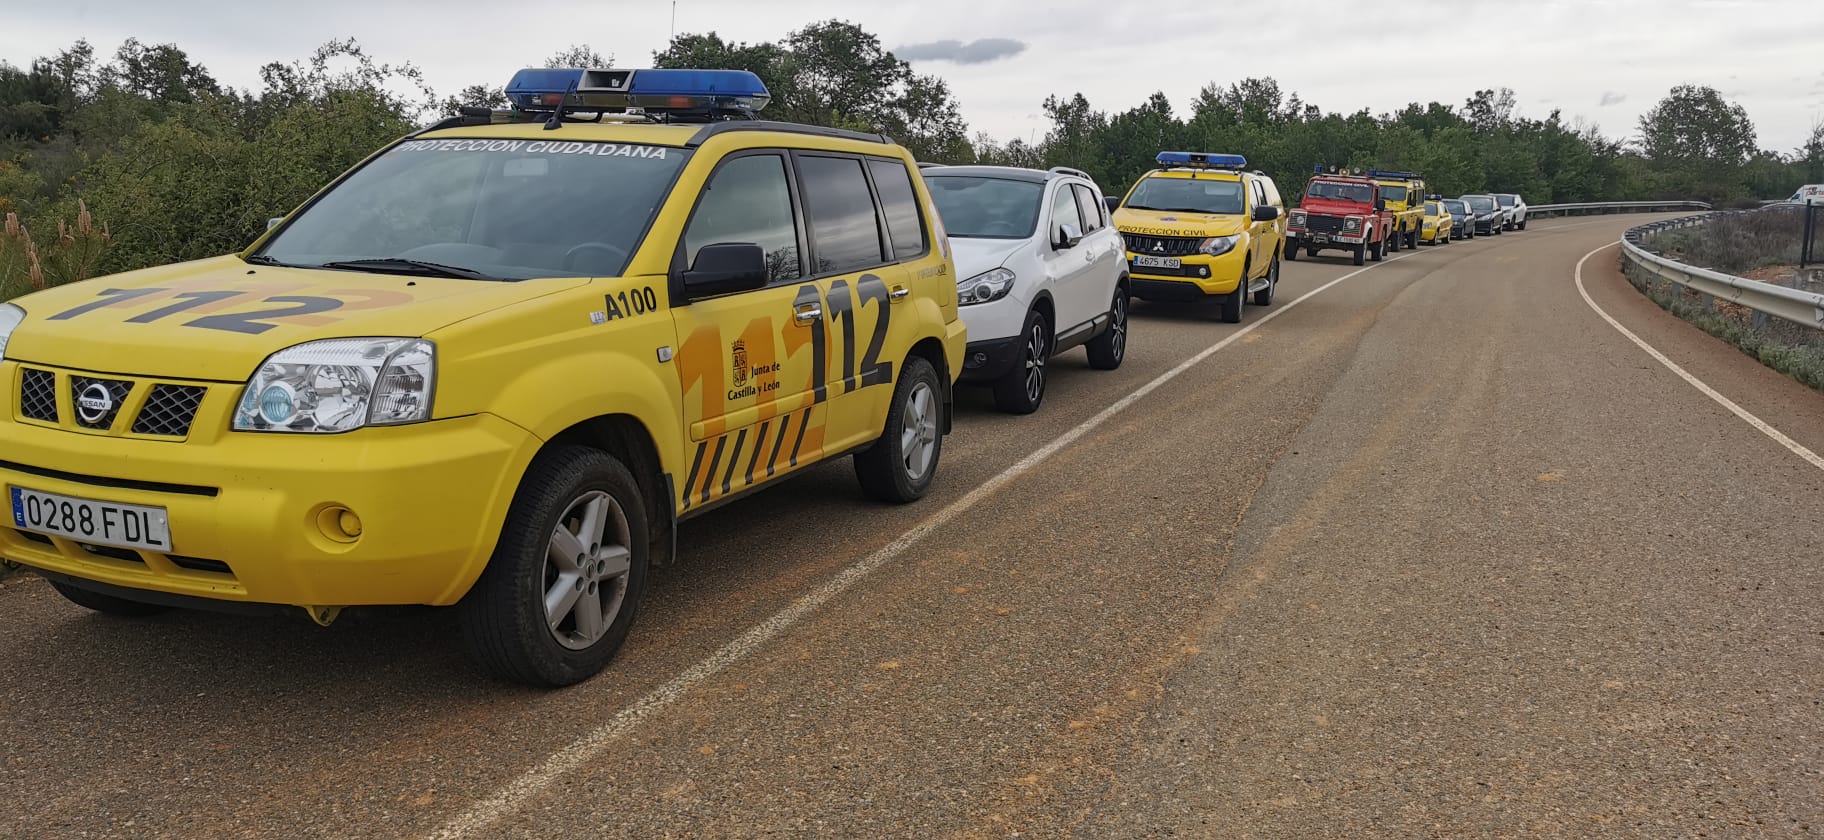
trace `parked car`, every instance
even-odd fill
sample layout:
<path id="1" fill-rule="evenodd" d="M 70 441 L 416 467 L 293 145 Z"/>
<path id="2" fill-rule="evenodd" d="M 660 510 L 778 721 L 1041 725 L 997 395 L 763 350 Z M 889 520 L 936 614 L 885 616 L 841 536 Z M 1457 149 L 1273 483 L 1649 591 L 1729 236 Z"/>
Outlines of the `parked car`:
<path id="1" fill-rule="evenodd" d="M 1801 205 L 1809 204 L 1824 205 L 1824 184 L 1809 184 L 1799 188 L 1785 203 Z"/>
<path id="2" fill-rule="evenodd" d="M 1121 365 L 1128 338 L 1128 274 L 1122 237 L 1110 222 L 1102 191 L 1084 172 L 1065 168 L 1045 170 L 991 166 L 949 166 L 921 170 L 951 241 L 957 268 L 959 306 L 968 337 L 961 382 L 991 385 L 997 408 L 1022 415 L 1037 410 L 1045 394 L 1047 361 L 1053 356 L 1085 344 L 1091 367 L 1110 371 Z"/>
<path id="3" fill-rule="evenodd" d="M 1247 299 L 1262 307 L 1274 303 L 1287 226 L 1283 200 L 1272 178 L 1257 170 L 1248 170 L 1245 156 L 1230 154 L 1166 151 L 1155 158 L 1160 167 L 1142 175 L 1120 202 L 1113 218 L 1125 241 L 1135 297 L 1162 303 L 1191 303 L 1219 299 L 1221 320 L 1239 324 Z"/>
<path id="4" fill-rule="evenodd" d="M 1435 196 L 1423 204 L 1423 222 L 1421 232 L 1421 242 L 1436 245 L 1448 244 L 1453 236 L 1454 218 L 1443 209 L 1440 201 Z"/>
<path id="5" fill-rule="evenodd" d="M 1454 238 L 1473 239 L 1475 235 L 1474 215 L 1466 202 L 1460 199 L 1442 199 L 1439 203 L 1452 218 Z"/>
<path id="6" fill-rule="evenodd" d="M 1523 199 L 1517 194 L 1494 194 L 1498 204 L 1505 212 L 1504 227 L 1509 230 L 1524 230 L 1527 222 L 1527 206 Z"/>
<path id="7" fill-rule="evenodd" d="M 1500 207 L 1496 198 L 1489 194 L 1462 195 L 1459 199 L 1467 204 L 1474 218 L 1471 228 L 1475 234 L 1501 234 L 1505 226 L 1505 211 Z"/>

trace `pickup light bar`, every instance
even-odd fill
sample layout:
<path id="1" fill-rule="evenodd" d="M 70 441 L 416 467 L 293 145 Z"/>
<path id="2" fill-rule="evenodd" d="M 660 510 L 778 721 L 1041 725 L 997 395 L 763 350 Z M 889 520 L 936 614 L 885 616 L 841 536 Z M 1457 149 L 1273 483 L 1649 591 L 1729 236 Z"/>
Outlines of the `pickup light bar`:
<path id="1" fill-rule="evenodd" d="M 523 69 L 514 74 L 504 91 L 514 109 L 521 112 L 561 114 L 570 112 L 621 113 L 634 108 L 652 115 L 708 118 L 751 118 L 770 102 L 770 94 L 755 73 L 737 70 L 657 69 L 626 70 L 569 68 L 553 69 Z"/>
<path id="2" fill-rule="evenodd" d="M 1421 178 L 1421 176 L 1412 172 L 1376 170 L 1371 169 L 1366 172 L 1369 177 L 1384 179 L 1412 180 Z"/>
<path id="3" fill-rule="evenodd" d="M 1163 151 L 1158 154 L 1156 162 L 1163 166 L 1232 170 L 1240 170 L 1248 166 L 1245 157 L 1235 154 L 1226 154 L 1170 151 Z"/>

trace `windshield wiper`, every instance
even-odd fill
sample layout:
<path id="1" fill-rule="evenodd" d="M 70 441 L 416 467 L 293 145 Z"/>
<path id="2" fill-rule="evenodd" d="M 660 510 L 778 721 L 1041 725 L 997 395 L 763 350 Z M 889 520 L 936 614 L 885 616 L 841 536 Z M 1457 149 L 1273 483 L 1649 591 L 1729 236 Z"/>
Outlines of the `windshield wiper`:
<path id="1" fill-rule="evenodd" d="M 499 281 L 503 279 L 467 268 L 425 261 L 399 258 L 373 258 L 325 262 L 317 267 L 334 269 L 363 271 L 494 281 Z"/>
<path id="2" fill-rule="evenodd" d="M 257 265 L 280 267 L 294 267 L 289 264 L 263 254 L 259 254 L 244 258 L 246 263 Z"/>

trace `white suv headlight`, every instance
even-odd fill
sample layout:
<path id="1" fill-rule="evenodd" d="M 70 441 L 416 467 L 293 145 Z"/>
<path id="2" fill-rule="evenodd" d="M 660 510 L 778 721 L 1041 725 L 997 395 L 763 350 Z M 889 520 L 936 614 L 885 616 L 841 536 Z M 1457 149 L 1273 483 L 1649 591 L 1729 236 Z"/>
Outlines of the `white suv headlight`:
<path id="1" fill-rule="evenodd" d="M 958 283 L 959 305 L 972 305 L 993 301 L 1006 296 L 1013 286 L 1016 275 L 1011 270 L 1001 267 L 971 277 Z"/>
<path id="2" fill-rule="evenodd" d="M 18 325 L 22 322 L 26 315 L 25 311 L 17 305 L 8 303 L 0 305 L 0 360 L 4 360 L 6 348 L 12 334 Z"/>
<path id="3" fill-rule="evenodd" d="M 343 432 L 369 425 L 394 425 L 428 420 L 435 386 L 435 345 L 428 340 L 407 338 L 348 338 L 309 342 L 277 352 L 262 364 L 248 384 L 233 421 L 234 430 L 319 433 Z"/>

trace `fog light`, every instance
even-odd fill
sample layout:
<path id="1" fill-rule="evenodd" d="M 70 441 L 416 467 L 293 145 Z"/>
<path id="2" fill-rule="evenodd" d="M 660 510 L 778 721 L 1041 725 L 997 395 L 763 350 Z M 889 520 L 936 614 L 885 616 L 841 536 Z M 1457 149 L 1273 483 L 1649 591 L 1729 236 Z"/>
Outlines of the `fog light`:
<path id="1" fill-rule="evenodd" d="M 352 537 L 359 537 L 362 532 L 362 524 L 359 518 L 354 512 L 345 509 L 341 511 L 338 517 L 338 526 L 345 535 Z"/>
<path id="2" fill-rule="evenodd" d="M 354 543 L 363 533 L 363 526 L 359 516 L 347 508 L 337 505 L 327 505 L 318 512 L 316 522 L 319 531 L 328 539 L 340 543 Z"/>
<path id="3" fill-rule="evenodd" d="M 1200 277 L 1206 278 L 1210 276 L 1210 271 L 1208 267 L 1200 267 L 1199 272 Z"/>

